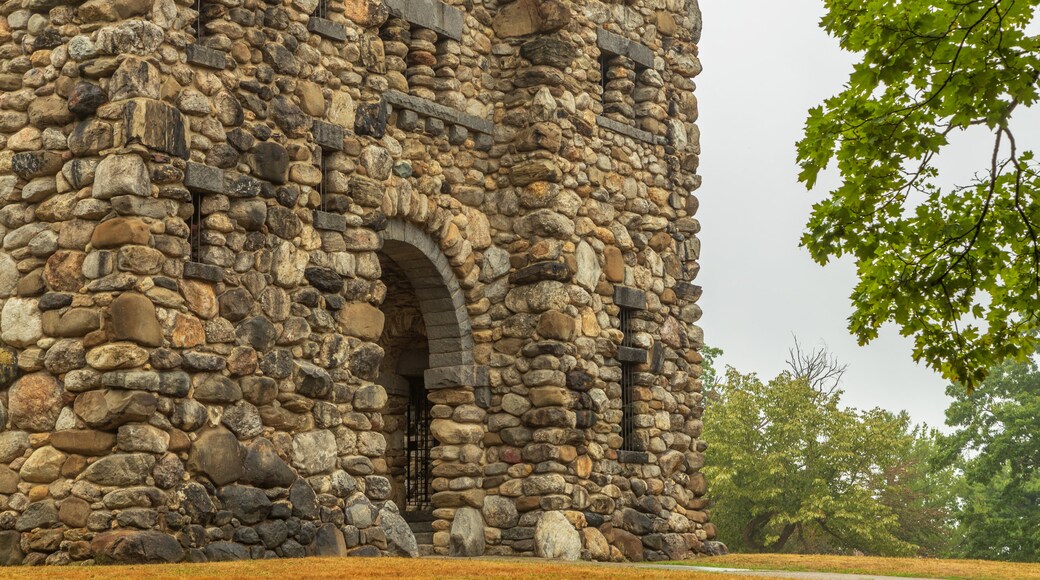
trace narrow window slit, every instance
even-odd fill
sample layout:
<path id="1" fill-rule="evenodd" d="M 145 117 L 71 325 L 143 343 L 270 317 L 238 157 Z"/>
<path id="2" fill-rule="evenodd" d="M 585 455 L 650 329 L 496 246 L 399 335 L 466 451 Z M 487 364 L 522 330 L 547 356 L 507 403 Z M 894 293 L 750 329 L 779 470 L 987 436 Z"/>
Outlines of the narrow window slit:
<path id="1" fill-rule="evenodd" d="M 635 372 L 634 365 L 629 362 L 621 362 L 621 400 L 622 404 L 621 429 L 622 442 L 621 451 L 637 451 L 635 443 L 635 424 L 634 419 L 635 413 L 633 405 L 633 392 L 635 384 L 634 376 Z M 619 311 L 619 326 L 623 336 L 621 346 L 626 347 L 631 347 L 633 343 L 633 333 L 631 327 L 632 310 L 623 308 Z"/>
<path id="2" fill-rule="evenodd" d="M 319 1 L 315 9 L 310 16 L 318 18 L 328 19 L 328 0 L 319 0 Z"/>
<path id="3" fill-rule="evenodd" d="M 327 161 L 328 153 L 325 149 L 318 149 L 321 180 L 318 186 L 319 200 L 319 211 L 327 211 L 329 194 L 328 189 L 329 170 Z"/>
<path id="4" fill-rule="evenodd" d="M 191 196 L 192 206 L 192 213 L 189 222 L 189 243 L 190 247 L 189 262 L 201 262 L 202 238 L 202 194 L 197 192 L 192 192 Z"/>

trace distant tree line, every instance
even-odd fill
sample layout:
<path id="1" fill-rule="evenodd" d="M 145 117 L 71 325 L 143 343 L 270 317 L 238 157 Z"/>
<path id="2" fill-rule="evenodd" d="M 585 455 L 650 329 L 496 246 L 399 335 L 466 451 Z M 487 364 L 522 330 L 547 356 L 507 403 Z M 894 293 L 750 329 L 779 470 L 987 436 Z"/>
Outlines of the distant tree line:
<path id="1" fill-rule="evenodd" d="M 991 370 L 986 381 L 970 394 L 964 385 L 950 385 L 947 393 L 956 399 L 946 412 L 949 435 L 913 422 L 907 414 L 876 409 L 862 411 L 842 406 L 840 385 L 846 370 L 825 348 L 806 350 L 796 340 L 787 360 L 789 369 L 768 382 L 730 368 L 720 373 L 714 368 L 721 350 L 708 348 L 702 379 L 705 383 L 705 438 L 711 446 L 706 471 L 712 484 L 713 518 L 721 538 L 735 552 L 778 552 L 974 558 L 1040 562 L 1040 371 L 1035 362 L 1007 363 Z"/>

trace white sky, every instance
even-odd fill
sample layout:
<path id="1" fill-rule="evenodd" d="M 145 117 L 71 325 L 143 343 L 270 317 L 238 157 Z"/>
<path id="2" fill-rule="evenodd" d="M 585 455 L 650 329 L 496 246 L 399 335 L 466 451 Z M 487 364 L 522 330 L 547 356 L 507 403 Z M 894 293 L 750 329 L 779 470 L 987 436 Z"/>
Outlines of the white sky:
<path id="1" fill-rule="evenodd" d="M 859 347 L 846 329 L 851 307 L 848 299 L 856 280 L 852 262 L 835 263 L 823 269 L 798 244 L 812 204 L 826 194 L 835 181 L 823 179 L 818 191 L 809 194 L 797 180 L 795 142 L 799 139 L 807 110 L 840 91 L 854 60 L 817 26 L 823 13 L 822 2 L 810 0 L 700 0 L 705 20 L 700 52 L 705 72 L 697 79 L 702 137 L 701 173 L 705 182 L 697 194 L 701 201 L 702 270 L 698 281 L 704 288 L 702 323 L 708 344 L 724 349 L 723 364 L 770 379 L 782 369 L 794 333 L 806 347 L 825 343 L 833 354 L 850 366 L 844 382 L 846 404 L 860 408 L 878 407 L 909 411 L 914 420 L 941 427 L 949 400 L 944 394 L 946 383 L 939 375 L 912 362 L 912 343 L 890 327 L 868 347 Z M 975 155 L 964 155 L 971 167 L 982 167 Z"/>

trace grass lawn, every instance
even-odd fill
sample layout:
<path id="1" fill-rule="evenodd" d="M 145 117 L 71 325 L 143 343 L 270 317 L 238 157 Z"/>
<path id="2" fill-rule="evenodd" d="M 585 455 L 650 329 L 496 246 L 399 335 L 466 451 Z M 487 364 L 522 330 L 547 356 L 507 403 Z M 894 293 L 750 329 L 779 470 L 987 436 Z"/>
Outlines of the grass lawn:
<path id="1" fill-rule="evenodd" d="M 0 568 L 0 579 L 37 580 L 42 578 L 68 580 L 112 580 L 119 579 L 150 580 L 182 578 L 222 580 L 250 580 L 255 579 L 302 580 L 340 578 L 375 579 L 422 578 L 449 579 L 538 579 L 553 580 L 563 578 L 586 580 L 630 580 L 668 578 L 686 580 L 716 580 L 737 578 L 728 574 L 653 570 L 616 566 L 602 566 L 550 562 L 538 560 L 496 560 L 361 558 L 310 558 L 222 563 L 133 566 L 74 566 L 47 568 Z"/>
<path id="2" fill-rule="evenodd" d="M 843 556 L 812 556 L 777 554 L 735 554 L 729 556 L 714 558 L 702 558 L 680 563 L 701 566 L 773 570 L 863 573 L 880 575 L 940 578 L 955 580 L 1040 580 L 1040 564 L 1024 564 L 971 560 L 949 560 L 914 558 L 890 558 Z"/>

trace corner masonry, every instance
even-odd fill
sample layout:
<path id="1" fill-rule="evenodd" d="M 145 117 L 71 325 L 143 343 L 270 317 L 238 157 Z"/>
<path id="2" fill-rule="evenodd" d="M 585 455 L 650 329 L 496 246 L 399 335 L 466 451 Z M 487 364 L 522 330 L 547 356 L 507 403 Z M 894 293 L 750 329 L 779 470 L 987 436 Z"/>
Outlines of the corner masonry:
<path id="1" fill-rule="evenodd" d="M 82 3 L 12 0 L 0 16 L 0 565 L 189 562 L 312 556 L 521 555 L 606 561 L 675 559 L 722 550 L 709 517 L 702 423 L 698 201 L 700 144 L 693 79 L 699 72 L 700 13 L 696 0 L 558 1 L 241 0 L 88 0 Z"/>

